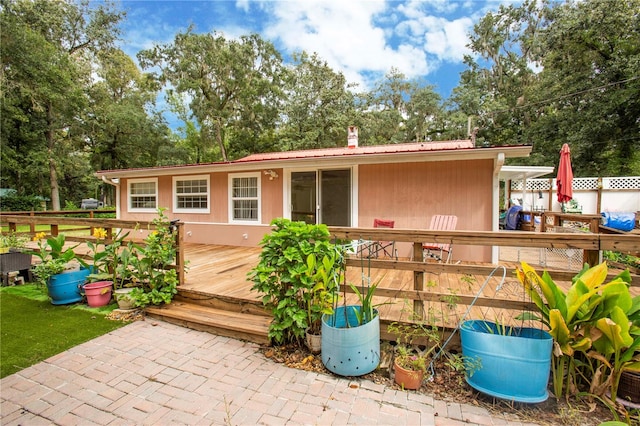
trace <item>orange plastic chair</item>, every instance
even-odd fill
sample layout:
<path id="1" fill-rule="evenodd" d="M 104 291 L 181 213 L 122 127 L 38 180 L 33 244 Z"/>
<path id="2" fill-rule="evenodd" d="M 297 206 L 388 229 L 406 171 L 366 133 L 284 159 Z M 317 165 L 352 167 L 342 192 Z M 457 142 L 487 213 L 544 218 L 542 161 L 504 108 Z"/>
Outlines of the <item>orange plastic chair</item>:
<path id="1" fill-rule="evenodd" d="M 445 263 L 449 263 L 452 255 L 452 243 L 423 243 L 423 259 L 432 258 L 440 262 L 442 262 L 446 255 Z M 454 215 L 434 215 L 431 220 L 430 230 L 455 230 L 458 218 Z"/>

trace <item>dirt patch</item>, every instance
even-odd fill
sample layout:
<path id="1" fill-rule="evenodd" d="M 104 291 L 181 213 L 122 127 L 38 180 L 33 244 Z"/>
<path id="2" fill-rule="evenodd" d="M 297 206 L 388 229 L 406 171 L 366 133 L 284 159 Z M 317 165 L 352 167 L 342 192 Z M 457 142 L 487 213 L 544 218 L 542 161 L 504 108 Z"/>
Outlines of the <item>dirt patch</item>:
<path id="1" fill-rule="evenodd" d="M 442 363 L 436 363 L 433 378 L 424 381 L 422 387 L 416 391 L 440 400 L 483 407 L 492 414 L 514 421 L 544 425 L 568 425 L 596 426 L 603 422 L 614 420 L 614 415 L 601 401 L 575 398 L 568 403 L 564 401 L 557 401 L 552 395 L 546 402 L 535 404 L 527 404 L 511 402 L 491 397 L 474 390 L 465 382 L 463 371 L 455 371 Z M 334 375 L 323 366 L 320 355 L 313 355 L 304 346 L 287 345 L 276 347 L 265 347 L 261 350 L 264 356 L 276 362 L 284 364 L 289 367 L 330 375 Z M 394 383 L 389 370 L 383 360 L 382 367 L 371 373 L 360 377 L 391 388 L 401 390 L 400 386 Z M 631 425 L 640 425 L 640 413 L 636 410 L 631 414 Z M 621 420 L 625 418 L 621 415 Z"/>

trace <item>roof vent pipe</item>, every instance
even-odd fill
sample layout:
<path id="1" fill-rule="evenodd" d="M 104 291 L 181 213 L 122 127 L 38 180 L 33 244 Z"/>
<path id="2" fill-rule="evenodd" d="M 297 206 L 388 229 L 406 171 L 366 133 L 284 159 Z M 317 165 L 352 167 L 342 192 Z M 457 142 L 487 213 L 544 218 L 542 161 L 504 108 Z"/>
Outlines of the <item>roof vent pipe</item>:
<path id="1" fill-rule="evenodd" d="M 348 148 L 353 149 L 358 147 L 358 127 L 354 126 L 349 126 L 348 129 L 347 139 L 348 141 Z"/>

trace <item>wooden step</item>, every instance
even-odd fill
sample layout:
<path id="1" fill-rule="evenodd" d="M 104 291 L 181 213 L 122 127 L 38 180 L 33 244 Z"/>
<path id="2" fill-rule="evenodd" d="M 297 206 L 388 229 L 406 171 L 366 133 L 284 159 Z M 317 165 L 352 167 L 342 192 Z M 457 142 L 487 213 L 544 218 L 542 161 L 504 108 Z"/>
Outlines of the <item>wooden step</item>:
<path id="1" fill-rule="evenodd" d="M 272 317 L 271 315 L 264 307 L 261 301 L 257 298 L 252 300 L 222 295 L 209 293 L 191 289 L 186 289 L 182 287 L 178 287 L 178 291 L 173 300 L 187 303 L 191 303 L 212 308 L 231 311 L 245 314 L 260 315 Z"/>
<path id="2" fill-rule="evenodd" d="M 148 316 L 196 330 L 208 332 L 219 335 L 253 342 L 264 345 L 269 344 L 268 330 L 271 320 L 269 316 L 237 312 L 205 306 L 198 304 L 175 300 L 171 304 L 160 306 L 149 306 L 144 310 Z"/>

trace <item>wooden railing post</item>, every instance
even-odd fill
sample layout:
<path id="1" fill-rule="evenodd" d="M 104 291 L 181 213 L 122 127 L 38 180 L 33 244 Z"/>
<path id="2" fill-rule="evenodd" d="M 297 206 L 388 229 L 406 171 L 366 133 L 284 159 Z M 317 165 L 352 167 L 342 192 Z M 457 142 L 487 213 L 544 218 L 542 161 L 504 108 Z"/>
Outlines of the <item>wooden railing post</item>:
<path id="1" fill-rule="evenodd" d="M 583 264 L 587 263 L 591 268 L 599 263 L 599 250 L 584 250 L 583 255 Z M 599 234 L 600 230 L 600 218 L 592 218 L 589 222 L 589 228 L 590 232 L 595 234 Z"/>
<path id="2" fill-rule="evenodd" d="M 30 231 L 31 235 L 35 235 L 36 231 L 36 227 L 35 223 L 31 223 L 30 226 Z M 30 213 L 31 218 L 32 217 L 35 217 L 35 212 L 32 210 Z"/>
<path id="3" fill-rule="evenodd" d="M 172 225 L 175 226 L 175 231 L 176 259 L 176 265 L 178 273 L 178 285 L 185 285 L 185 275 L 184 240 L 183 236 L 184 230 L 184 223 L 176 222 Z"/>
<path id="4" fill-rule="evenodd" d="M 424 271 L 414 271 L 414 290 L 419 291 L 424 291 Z M 423 251 L 421 242 L 413 242 L 413 261 L 423 261 Z M 424 309 L 424 304 L 422 300 L 414 299 L 413 308 L 414 314 L 419 316 L 419 318 L 424 319 L 425 314 Z"/>

